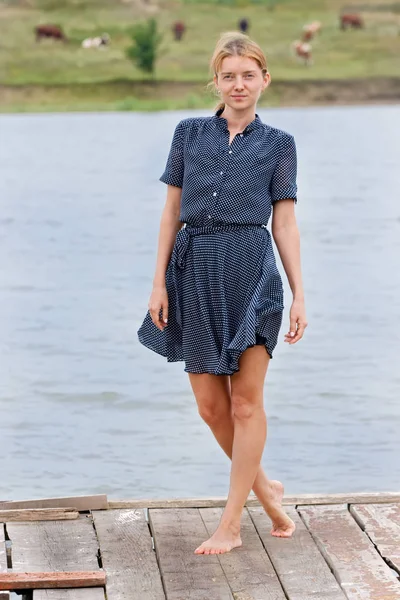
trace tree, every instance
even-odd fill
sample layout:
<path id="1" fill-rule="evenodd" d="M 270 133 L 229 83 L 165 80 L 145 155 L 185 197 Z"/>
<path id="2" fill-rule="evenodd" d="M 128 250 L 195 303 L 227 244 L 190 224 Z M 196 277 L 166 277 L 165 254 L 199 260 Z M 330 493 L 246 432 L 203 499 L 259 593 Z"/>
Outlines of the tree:
<path id="1" fill-rule="evenodd" d="M 149 18 L 146 22 L 136 24 L 132 29 L 131 38 L 132 36 L 133 45 L 126 50 L 127 57 L 135 63 L 139 69 L 147 73 L 154 74 L 155 63 L 157 56 L 158 47 L 162 39 L 162 35 L 157 32 L 157 21 L 153 18 Z"/>

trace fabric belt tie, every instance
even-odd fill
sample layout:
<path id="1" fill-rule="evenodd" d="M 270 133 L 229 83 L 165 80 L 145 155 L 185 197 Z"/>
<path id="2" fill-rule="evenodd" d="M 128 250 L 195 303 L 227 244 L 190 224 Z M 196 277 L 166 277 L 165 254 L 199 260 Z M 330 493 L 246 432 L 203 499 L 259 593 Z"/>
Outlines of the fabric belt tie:
<path id="1" fill-rule="evenodd" d="M 257 224 L 224 223 L 211 225 L 197 226 L 193 226 L 186 223 L 178 232 L 176 238 L 175 243 L 171 257 L 171 262 L 179 268 L 184 269 L 186 262 L 186 254 L 188 250 L 192 236 L 204 234 L 213 233 L 220 231 L 227 231 L 240 229 L 245 227 L 248 228 L 257 228 L 261 227 L 266 228 L 266 226 Z"/>

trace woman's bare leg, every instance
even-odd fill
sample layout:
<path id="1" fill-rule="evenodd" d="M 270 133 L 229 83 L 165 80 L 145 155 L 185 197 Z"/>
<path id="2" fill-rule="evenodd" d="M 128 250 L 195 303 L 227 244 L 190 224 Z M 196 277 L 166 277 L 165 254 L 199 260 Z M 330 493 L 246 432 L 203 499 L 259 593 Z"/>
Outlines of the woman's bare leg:
<path id="1" fill-rule="evenodd" d="M 189 374 L 190 380 L 198 405 L 200 414 L 210 427 L 219 443 L 228 456 L 233 459 L 232 466 L 230 491 L 220 526 L 214 535 L 197 549 L 196 553 L 208 553 L 225 552 L 240 544 L 238 534 L 242 509 L 251 487 L 273 522 L 272 536 L 289 537 L 293 532 L 295 527 L 293 522 L 285 513 L 282 508 L 283 485 L 277 480 L 268 480 L 260 464 L 266 437 L 266 418 L 263 406 L 263 385 L 269 359 L 264 347 L 256 346 L 245 351 L 240 358 L 240 371 L 231 376 L 217 376 L 209 374 Z"/>
<path id="2" fill-rule="evenodd" d="M 228 457 L 232 460 L 232 450 L 234 434 L 234 426 L 231 412 L 230 385 L 230 376 L 219 376 L 208 374 L 198 374 L 188 373 L 198 406 L 200 415 L 210 428 L 217 441 Z M 252 489 L 273 523 L 271 534 L 277 537 L 290 537 L 294 531 L 293 522 L 286 514 L 282 507 L 282 500 L 284 493 L 284 486 L 279 480 L 269 480 L 260 464 Z"/>

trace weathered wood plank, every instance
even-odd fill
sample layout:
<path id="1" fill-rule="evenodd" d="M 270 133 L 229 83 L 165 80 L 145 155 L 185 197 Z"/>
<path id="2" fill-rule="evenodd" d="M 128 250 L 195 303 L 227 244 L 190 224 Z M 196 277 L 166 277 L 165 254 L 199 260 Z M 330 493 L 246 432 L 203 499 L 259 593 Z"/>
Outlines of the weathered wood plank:
<path id="1" fill-rule="evenodd" d="M 291 538 L 278 538 L 271 535 L 272 523 L 270 519 L 262 508 L 251 507 L 247 509 L 274 567 L 289 600 L 308 600 L 312 598 L 328 600 L 344 600 L 346 597 L 296 510 L 294 507 L 286 507 L 285 511 L 295 523 L 296 529 Z"/>
<path id="2" fill-rule="evenodd" d="M 150 509 L 149 514 L 151 528 L 154 538 L 155 546 L 166 593 L 168 600 L 180 600 L 184 599 L 197 600 L 211 599 L 216 600 L 234 600 L 217 555 L 196 555 L 193 550 L 209 537 L 198 509 Z"/>
<path id="3" fill-rule="evenodd" d="M 0 574 L 7 572 L 7 558 L 5 538 L 4 525 L 0 522 Z M 0 591 L 0 600 L 9 600 L 10 596 L 9 591 Z"/>
<path id="4" fill-rule="evenodd" d="M 0 522 L 0 573 L 7 572 L 7 557 L 6 546 L 5 537 L 4 524 Z"/>
<path id="5" fill-rule="evenodd" d="M 400 583 L 394 573 L 377 552 L 366 534 L 362 531 L 349 512 L 346 505 L 338 505 L 334 506 L 302 506 L 297 509 L 337 579 L 347 596 L 348 600 L 398 600 L 400 596 Z"/>
<path id="6" fill-rule="evenodd" d="M 353 516 L 359 525 L 366 533 L 377 547 L 379 552 L 389 564 L 393 568 L 400 574 L 400 504 L 389 504 L 381 505 L 371 504 L 369 505 L 350 505 L 350 512 Z"/>
<path id="7" fill-rule="evenodd" d="M 0 510 L 0 523 L 15 521 L 63 520 L 77 519 L 79 517 L 79 513 L 74 508 L 70 507 L 61 509 L 57 508 L 45 509 L 14 509 Z"/>
<path id="8" fill-rule="evenodd" d="M 53 508 L 72 507 L 76 510 L 80 511 L 89 510 L 99 510 L 108 508 L 107 494 L 98 494 L 100 495 L 77 496 L 54 498 L 35 499 L 31 500 L 17 501 L 4 501 L 0 502 L 0 509 L 11 509 L 40 508 Z"/>
<path id="9" fill-rule="evenodd" d="M 64 571 L 95 571 L 99 569 L 99 565 L 97 557 L 98 551 L 98 544 L 95 531 L 92 522 L 91 516 L 81 515 L 78 519 L 69 521 L 44 521 L 21 523 L 7 523 L 6 527 L 8 535 L 12 543 L 11 553 L 12 557 L 12 568 L 14 573 L 29 572 Z"/>
<path id="10" fill-rule="evenodd" d="M 51 589 L 35 590 L 33 593 L 33 600 L 105 600 L 104 588 L 97 587 L 96 588 L 58 589 Z"/>
<path id="11" fill-rule="evenodd" d="M 285 600 L 286 596 L 272 564 L 262 544 L 258 534 L 246 509 L 243 510 L 241 522 L 241 532 L 242 546 L 228 553 L 217 556 L 233 594 L 234 598 L 272 600 Z M 212 535 L 217 528 L 223 512 L 224 508 L 204 508 L 199 511 L 207 530 L 206 539 Z M 209 598 L 214 598 L 212 592 Z"/>
<path id="12" fill-rule="evenodd" d="M 114 510 L 108 511 L 93 512 L 93 517 L 100 546 L 102 565 L 107 575 L 107 583 L 106 588 L 107 600 L 138 600 L 165 600 L 165 596 L 149 529 L 143 510 Z"/>
<path id="13" fill-rule="evenodd" d="M 36 572 L 0 574 L 0 590 L 13 590 L 28 589 L 51 588 L 77 588 L 99 586 L 104 586 L 106 581 L 106 576 L 104 572 L 50 572 L 42 573 Z"/>
<path id="14" fill-rule="evenodd" d="M 284 496 L 283 501 L 283 505 L 299 505 L 303 504 L 307 505 L 353 503 L 400 503 L 400 492 L 374 492 L 370 493 L 351 493 L 331 494 L 313 494 L 291 495 Z M 152 498 L 146 499 L 110 500 L 108 504 L 109 509 L 140 508 L 144 507 L 151 508 L 190 508 L 223 507 L 226 505 L 227 497 L 210 497 L 208 498 L 188 498 L 156 499 Z M 257 498 L 251 494 L 246 502 L 246 507 L 259 507 L 260 504 Z"/>

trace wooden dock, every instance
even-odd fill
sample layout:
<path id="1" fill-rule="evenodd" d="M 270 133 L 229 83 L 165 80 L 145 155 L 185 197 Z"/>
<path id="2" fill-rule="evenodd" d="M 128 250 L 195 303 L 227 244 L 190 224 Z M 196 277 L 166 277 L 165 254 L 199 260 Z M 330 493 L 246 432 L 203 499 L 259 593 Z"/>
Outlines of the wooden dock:
<path id="1" fill-rule="evenodd" d="M 287 496 L 283 500 L 287 511 L 296 524 L 296 530 L 292 538 L 276 538 L 270 535 L 271 522 L 254 496 L 250 496 L 242 515 L 242 546 L 222 555 L 194 555 L 194 549 L 215 531 L 227 498 L 158 500 L 109 501 L 106 495 L 0 502 L 0 600 L 10 599 L 10 591 L 16 590 L 27 600 L 347 600 L 400 600 L 400 493 L 357 493 L 347 494 Z"/>

